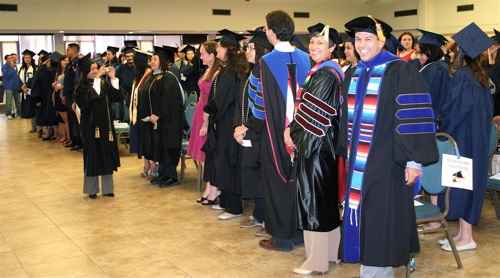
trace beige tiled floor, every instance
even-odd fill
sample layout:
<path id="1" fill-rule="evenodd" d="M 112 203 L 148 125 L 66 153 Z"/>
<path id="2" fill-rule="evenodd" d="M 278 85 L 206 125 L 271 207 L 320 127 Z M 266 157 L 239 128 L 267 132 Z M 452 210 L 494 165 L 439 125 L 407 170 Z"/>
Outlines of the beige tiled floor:
<path id="1" fill-rule="evenodd" d="M 252 235 L 257 228 L 241 229 L 238 224 L 243 218 L 221 221 L 216 216 L 221 213 L 193 202 L 200 195 L 196 189 L 196 172 L 192 161 L 187 162 L 186 185 L 163 189 L 151 185 L 139 176 L 142 162 L 120 145 L 122 167 L 115 174 L 116 197 L 91 200 L 82 193 L 82 154 L 68 150 L 53 142 L 36 139 L 36 134 L 29 134 L 29 121 L 20 119 L 8 120 L 0 115 L 0 277 L 295 277 L 291 270 L 302 263 L 305 256 L 303 248 L 298 248 L 289 254 L 264 250 L 258 247 L 259 238 Z M 451 253 L 441 251 L 435 239 L 442 238 L 444 234 L 428 234 L 421 237 L 422 252 L 416 255 L 417 271 L 411 276 L 420 277 L 500 277 L 500 221 L 496 220 L 491 203 L 487 194 L 481 224 L 473 228 L 478 250 L 460 253 L 464 268 L 459 271 Z M 338 267 L 332 264 L 327 277 L 358 277 L 359 264 L 341 263 Z M 248 201 L 244 215 L 250 215 L 253 205 Z M 404 267 L 395 270 L 396 277 L 404 277 Z M 457 222 L 451 222 L 452 229 L 456 232 Z"/>

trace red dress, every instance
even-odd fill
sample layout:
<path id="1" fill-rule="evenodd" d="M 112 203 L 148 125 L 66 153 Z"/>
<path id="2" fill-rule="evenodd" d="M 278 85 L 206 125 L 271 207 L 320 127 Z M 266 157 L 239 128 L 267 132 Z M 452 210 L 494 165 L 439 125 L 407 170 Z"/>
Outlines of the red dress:
<path id="1" fill-rule="evenodd" d="M 205 152 L 201 151 L 201 149 L 205 142 L 208 136 L 200 136 L 199 133 L 203 123 L 203 113 L 204 115 L 203 107 L 207 104 L 208 98 L 213 80 L 205 81 L 199 81 L 206 75 L 203 75 L 198 82 L 198 85 L 200 89 L 200 96 L 195 109 L 193 116 L 190 138 L 188 148 L 187 155 L 191 156 L 194 161 L 205 162 Z"/>
<path id="2" fill-rule="evenodd" d="M 414 52 L 416 52 L 416 50 L 414 50 L 410 52 L 407 55 L 403 56 L 399 56 L 399 52 L 398 55 L 399 57 L 405 61 L 408 62 L 411 60 L 411 57 Z"/>

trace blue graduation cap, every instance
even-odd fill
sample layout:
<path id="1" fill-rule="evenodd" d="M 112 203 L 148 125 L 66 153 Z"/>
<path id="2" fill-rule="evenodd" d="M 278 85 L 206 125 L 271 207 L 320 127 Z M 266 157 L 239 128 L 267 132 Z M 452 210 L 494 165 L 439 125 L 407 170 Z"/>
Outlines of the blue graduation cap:
<path id="1" fill-rule="evenodd" d="M 152 56 L 151 53 L 143 51 L 136 49 L 134 49 L 134 59 L 138 60 L 142 62 L 147 63 L 149 58 Z"/>
<path id="2" fill-rule="evenodd" d="M 419 29 L 415 29 L 419 31 L 423 34 L 422 37 L 418 40 L 417 44 L 427 44 L 434 45 L 439 47 L 443 45 L 444 43 L 448 41 L 445 37 L 440 34 L 435 33 Z"/>
<path id="3" fill-rule="evenodd" d="M 387 40 L 384 45 L 387 50 L 392 53 L 395 54 L 397 53 L 397 50 L 398 48 L 402 50 L 406 49 L 404 47 L 395 36 L 391 34 L 387 39 Z"/>
<path id="4" fill-rule="evenodd" d="M 49 58 L 56 63 L 60 63 L 59 62 L 62 56 L 59 52 L 55 51 L 53 52 L 47 56 Z"/>
<path id="5" fill-rule="evenodd" d="M 307 53 L 308 51 L 308 49 L 307 49 L 296 35 L 293 35 L 290 41 L 291 44 L 297 48 Z"/>
<path id="6" fill-rule="evenodd" d="M 495 35 L 490 37 L 492 39 L 493 39 L 498 43 L 500 43 L 500 32 L 499 32 L 495 29 L 493 29 L 495 33 Z"/>
<path id="7" fill-rule="evenodd" d="M 473 22 L 467 26 L 451 37 L 455 40 L 455 41 L 461 48 L 466 55 L 473 59 L 480 55 L 484 51 L 490 47 L 494 44 L 492 40 Z"/>

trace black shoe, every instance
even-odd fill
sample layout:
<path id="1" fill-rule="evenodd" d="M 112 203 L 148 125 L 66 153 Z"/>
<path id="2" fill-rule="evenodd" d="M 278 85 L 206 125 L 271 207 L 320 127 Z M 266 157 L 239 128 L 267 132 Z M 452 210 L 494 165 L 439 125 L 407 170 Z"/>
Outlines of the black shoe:
<path id="1" fill-rule="evenodd" d="M 76 142 L 71 142 L 73 143 L 64 146 L 64 147 L 69 148 L 73 148 L 78 145 L 77 144 Z"/>
<path id="2" fill-rule="evenodd" d="M 42 138 L 42 142 L 43 141 L 51 140 L 51 137 L 45 137 L 47 138 Z"/>
<path id="3" fill-rule="evenodd" d="M 97 195 L 95 194 L 89 195 L 89 198 L 92 199 L 96 199 L 97 197 Z"/>
<path id="4" fill-rule="evenodd" d="M 156 185 L 160 184 L 165 181 L 168 181 L 169 179 L 169 177 L 163 175 L 159 175 L 159 176 L 150 181 L 151 184 Z"/>
<path id="5" fill-rule="evenodd" d="M 173 179 L 172 178 L 168 179 L 168 180 L 161 183 L 159 185 L 160 188 L 164 188 L 174 186 L 179 184 L 179 181 L 177 179 Z"/>
<path id="6" fill-rule="evenodd" d="M 110 193 L 106 194 L 103 194 L 103 196 L 110 197 L 114 197 L 114 193 Z"/>
<path id="7" fill-rule="evenodd" d="M 78 151 L 84 147 L 80 146 L 77 145 L 75 146 L 74 147 L 69 150 L 71 151 Z"/>

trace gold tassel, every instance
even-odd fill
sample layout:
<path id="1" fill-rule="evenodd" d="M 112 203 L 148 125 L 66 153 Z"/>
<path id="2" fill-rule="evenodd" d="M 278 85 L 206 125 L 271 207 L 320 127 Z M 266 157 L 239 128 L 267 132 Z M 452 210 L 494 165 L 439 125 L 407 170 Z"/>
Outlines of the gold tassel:
<path id="1" fill-rule="evenodd" d="M 100 134 L 99 127 L 95 127 L 95 138 L 100 138 Z"/>
<path id="2" fill-rule="evenodd" d="M 114 141 L 112 132 L 110 130 L 109 135 L 109 141 L 112 142 Z"/>
<path id="3" fill-rule="evenodd" d="M 158 127 L 157 122 L 155 122 L 154 125 L 154 126 L 155 131 Z"/>
<path id="4" fill-rule="evenodd" d="M 380 41 L 385 42 L 386 40 L 385 35 L 384 37 L 382 26 L 375 18 L 370 15 L 367 16 L 372 19 L 375 23 L 377 35 Z"/>

